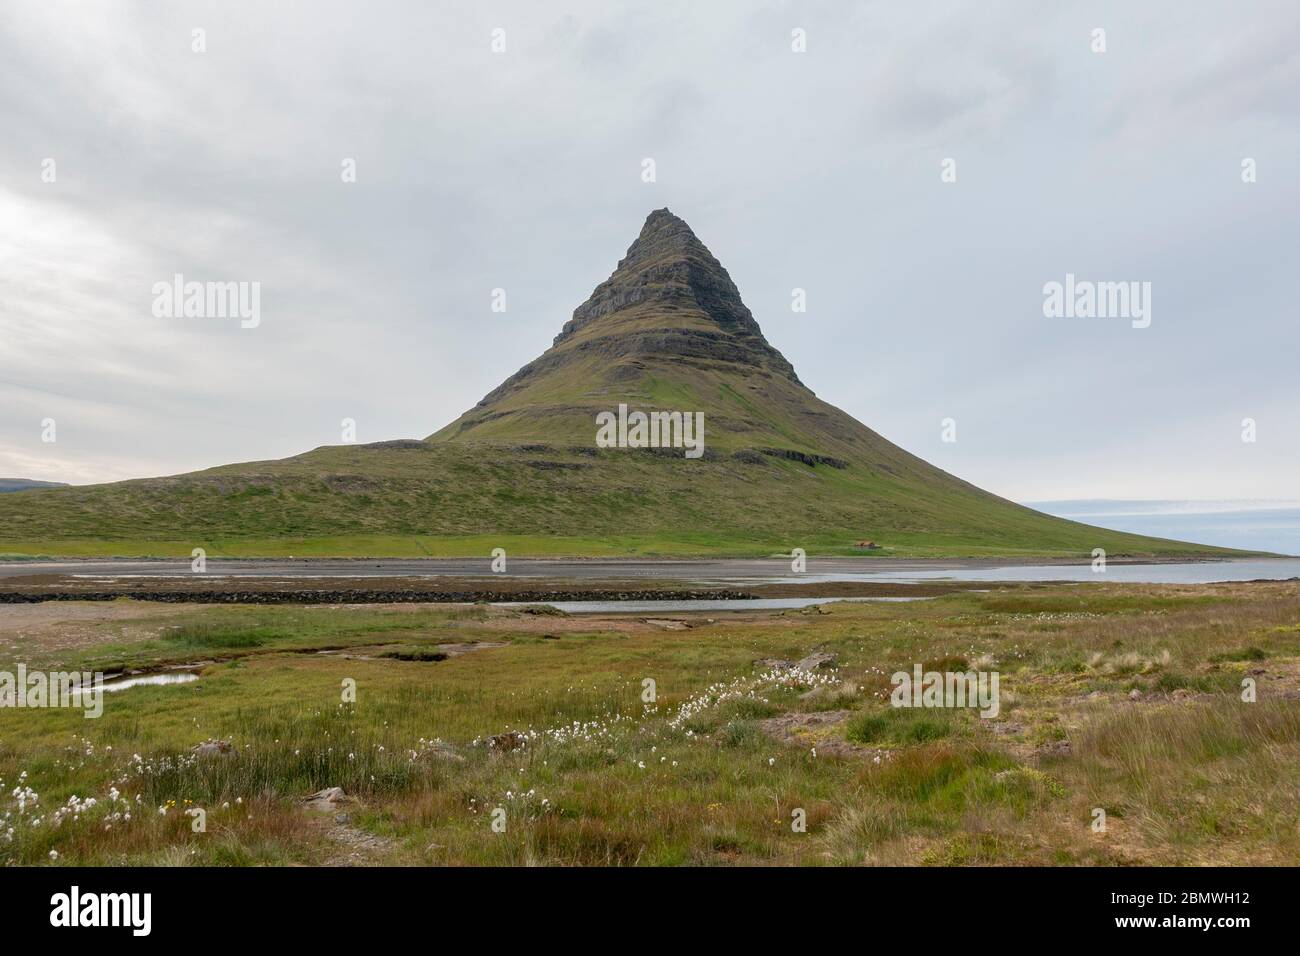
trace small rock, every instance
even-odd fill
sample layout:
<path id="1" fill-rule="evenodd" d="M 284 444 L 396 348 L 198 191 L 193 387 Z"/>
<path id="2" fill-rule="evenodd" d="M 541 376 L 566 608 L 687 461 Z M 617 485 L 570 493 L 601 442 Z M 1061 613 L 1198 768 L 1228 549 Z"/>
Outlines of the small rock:
<path id="1" fill-rule="evenodd" d="M 795 666 L 793 661 L 781 659 L 770 659 L 759 659 L 754 661 L 753 664 L 756 668 L 764 669 L 789 670 Z"/>
<path id="2" fill-rule="evenodd" d="M 432 743 L 422 754 L 436 759 L 457 762 L 464 762 L 465 758 L 457 752 L 455 748 L 450 744 L 439 740 Z"/>
<path id="3" fill-rule="evenodd" d="M 356 802 L 339 787 L 328 787 L 303 798 L 308 808 L 322 812 L 335 813 L 341 806 Z"/>
<path id="4" fill-rule="evenodd" d="M 642 618 L 643 622 L 660 628 L 666 630 L 684 630 L 689 629 L 691 625 L 686 621 L 682 619 L 648 618 Z"/>
<path id="5" fill-rule="evenodd" d="M 835 666 L 837 659 L 836 654 L 825 652 L 813 652 L 796 663 L 795 667 L 799 670 L 812 671 L 821 668 L 829 668 Z"/>
<path id="6" fill-rule="evenodd" d="M 236 750 L 230 741 L 214 739 L 200 743 L 192 749 L 192 753 L 198 756 L 221 755 L 233 755 Z"/>

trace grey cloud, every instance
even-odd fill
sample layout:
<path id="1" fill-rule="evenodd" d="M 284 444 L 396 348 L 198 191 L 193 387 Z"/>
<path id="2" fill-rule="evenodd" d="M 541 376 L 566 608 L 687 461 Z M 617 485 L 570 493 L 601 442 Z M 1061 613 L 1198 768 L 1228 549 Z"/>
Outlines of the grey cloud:
<path id="1" fill-rule="evenodd" d="M 603 3 L 462 5 L 238 2 L 152 9 L 16 0 L 0 22 L 0 474 L 81 481 L 129 477 L 297 452 L 337 440 L 339 418 L 356 417 L 362 441 L 424 435 L 446 423 L 547 346 L 571 310 L 610 272 L 651 208 L 667 205 L 686 218 L 732 273 L 764 330 L 817 392 L 906 447 L 994 491 L 1020 498 L 1284 496 L 1295 491 L 1297 444 L 1293 286 L 1297 199 L 1297 12 L 1291 4 L 1215 5 L 1101 3 L 1082 11 L 1026 1 L 990 4 L 674 3 L 619 9 Z M 1068 271 L 1095 278 L 1149 279 L 1156 287 L 1152 329 L 1043 319 L 1040 288 Z M 261 280 L 266 318 L 258 330 L 152 318 L 148 289 L 178 271 L 194 278 Z M 1245 415 L 1260 419 L 1260 444 L 1244 449 L 1235 429 Z M 1237 176 L 1241 155 L 1258 158 L 1261 182 L 1246 187 Z M 1111 51 L 1091 55 L 1087 31 L 1106 26 Z M 59 444 L 39 443 L 40 419 L 60 420 Z M 939 443 L 939 420 L 959 419 L 958 445 Z M 509 53 L 490 54 L 489 30 L 507 28 Z M 791 287 L 808 289 L 810 312 L 790 313 Z M 959 183 L 940 184 L 938 162 L 957 158 Z M 487 311 L 492 288 L 508 289 L 509 313 Z M 639 182 L 642 157 L 659 160 L 658 183 Z M 190 53 L 189 30 L 208 30 L 208 53 Z M 58 183 L 39 182 L 43 157 L 58 159 Z M 357 159 L 358 183 L 339 182 L 342 158 Z M 793 26 L 808 30 L 808 53 L 789 50 Z"/>

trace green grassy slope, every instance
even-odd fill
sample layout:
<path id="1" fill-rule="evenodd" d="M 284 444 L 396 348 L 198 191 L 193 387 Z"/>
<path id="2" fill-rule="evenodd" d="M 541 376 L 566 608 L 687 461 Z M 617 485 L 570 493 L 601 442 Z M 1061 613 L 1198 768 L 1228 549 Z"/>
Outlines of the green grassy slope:
<path id="1" fill-rule="evenodd" d="M 858 467 L 835 469 L 764 456 L 754 463 L 732 457 L 692 461 L 636 450 L 415 443 L 402 447 L 330 446 L 287 460 L 226 466 L 176 477 L 17 493 L 0 497 L 0 553 L 64 555 L 185 555 L 199 545 L 213 555 L 461 556 L 505 546 L 511 555 L 713 554 L 762 555 L 802 546 L 811 553 L 853 553 L 856 540 L 871 539 L 884 546 L 876 555 L 1086 555 L 1099 546 L 1113 556 L 1209 553 L 1218 549 L 1106 531 L 1040 514 L 974 489 L 938 472 L 928 480 Z"/>

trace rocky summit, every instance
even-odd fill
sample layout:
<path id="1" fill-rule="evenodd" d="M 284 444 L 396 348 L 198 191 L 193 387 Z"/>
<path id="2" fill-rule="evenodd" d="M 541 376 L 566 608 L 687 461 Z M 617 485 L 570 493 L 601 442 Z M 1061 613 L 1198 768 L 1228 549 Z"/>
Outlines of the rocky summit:
<path id="1" fill-rule="evenodd" d="M 591 297 L 577 309 L 556 338 L 555 347 L 572 339 L 611 345 L 608 355 L 670 355 L 685 359 L 710 360 L 747 365 L 756 370 L 769 370 L 798 382 L 792 366 L 765 338 L 726 270 L 684 221 L 665 208 L 650 213 L 639 235 L 610 278 L 596 288 Z M 639 306 L 643 314 L 658 317 L 653 329 L 624 328 L 616 321 L 596 323 L 607 316 L 634 317 Z"/>
<path id="2" fill-rule="evenodd" d="M 183 554 L 200 545 L 215 555 L 485 555 L 499 544 L 518 554 L 769 554 L 797 547 L 824 553 L 922 556 L 1017 555 L 1088 557 L 1097 546 L 1114 555 L 1201 554 L 1214 549 L 1105 531 L 1043 515 L 976 488 L 910 454 L 815 395 L 763 333 L 722 264 L 681 218 L 662 208 L 652 212 L 614 271 L 564 323 L 550 348 L 508 378 L 456 420 L 425 439 L 323 447 L 288 459 L 230 465 L 173 477 L 0 495 L 0 554 Z M 685 454 L 665 442 L 635 440 L 648 417 L 653 438 L 686 425 L 692 445 Z"/>

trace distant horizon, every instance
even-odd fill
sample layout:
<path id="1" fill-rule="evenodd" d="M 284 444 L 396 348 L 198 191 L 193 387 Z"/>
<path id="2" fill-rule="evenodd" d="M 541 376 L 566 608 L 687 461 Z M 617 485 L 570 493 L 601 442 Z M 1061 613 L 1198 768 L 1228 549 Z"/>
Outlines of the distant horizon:
<path id="1" fill-rule="evenodd" d="M 1020 501 L 1026 506 L 1045 513 L 1110 529 L 1217 546 L 1263 551 L 1290 556 L 1300 556 L 1300 501 L 1292 499 L 1069 499 L 1050 501 Z"/>
<path id="2" fill-rule="evenodd" d="M 1300 508 L 1300 499 L 1240 498 L 1155 498 L 1095 497 L 1097 498 L 1025 499 L 1016 502 L 1030 507 L 1105 504 L 1113 505 L 1130 504 L 1137 506 L 1170 505 L 1229 505 L 1238 507 L 1214 508 L 1192 511 L 1174 508 L 1167 509 L 1168 513 L 1214 514 L 1222 511 L 1286 510 Z M 1143 514 L 1166 513 L 1165 510 L 1132 512 Z M 1254 504 L 1261 507 L 1240 507 Z M 1098 512 L 1086 511 L 1080 513 L 1094 514 Z M 1122 514 L 1131 512 L 1116 512 Z"/>

